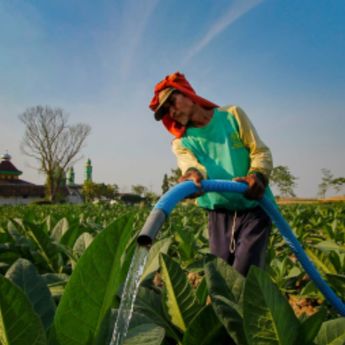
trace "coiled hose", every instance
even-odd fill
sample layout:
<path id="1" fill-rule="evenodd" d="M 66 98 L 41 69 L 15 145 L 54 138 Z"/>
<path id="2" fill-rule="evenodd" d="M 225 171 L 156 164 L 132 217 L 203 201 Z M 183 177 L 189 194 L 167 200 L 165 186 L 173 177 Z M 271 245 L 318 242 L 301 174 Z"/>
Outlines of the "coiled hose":
<path id="1" fill-rule="evenodd" d="M 270 217 L 277 227 L 284 239 L 290 247 L 311 279 L 323 294 L 328 301 L 337 311 L 340 315 L 345 316 L 345 304 L 334 292 L 327 284 L 308 257 L 286 221 L 282 216 L 274 204 L 265 197 L 258 201 L 260 205 Z M 138 245 L 150 245 L 166 219 L 178 202 L 191 195 L 199 191 L 192 181 L 186 181 L 177 185 L 172 188 L 161 197 L 151 212 L 144 225 L 144 226 L 137 239 Z M 218 180 L 202 180 L 202 188 L 203 192 L 231 192 L 244 193 L 247 188 L 246 184 L 237 182 Z"/>

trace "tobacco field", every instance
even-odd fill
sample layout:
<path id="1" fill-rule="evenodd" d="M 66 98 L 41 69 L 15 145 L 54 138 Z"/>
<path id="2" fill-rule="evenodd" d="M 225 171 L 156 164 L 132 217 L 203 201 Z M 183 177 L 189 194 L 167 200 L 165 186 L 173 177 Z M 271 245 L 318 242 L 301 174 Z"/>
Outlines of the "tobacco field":
<path id="1" fill-rule="evenodd" d="M 252 268 L 247 277 L 243 277 L 222 261 L 209 254 L 205 212 L 188 203 L 181 203 L 171 214 L 149 251 L 125 345 L 209 345 L 213 344 L 226 345 L 345 345 L 345 318 L 340 316 L 326 300 L 309 278 L 275 227 L 271 235 L 265 269 Z M 88 345 L 109 344 L 121 296 L 121 292 L 136 245 L 136 237 L 151 210 L 152 205 L 99 204 L 59 205 L 0 206 L 0 345 Z M 281 205 L 281 211 L 308 255 L 329 285 L 341 299 L 345 302 L 345 202 L 320 204 Z"/>

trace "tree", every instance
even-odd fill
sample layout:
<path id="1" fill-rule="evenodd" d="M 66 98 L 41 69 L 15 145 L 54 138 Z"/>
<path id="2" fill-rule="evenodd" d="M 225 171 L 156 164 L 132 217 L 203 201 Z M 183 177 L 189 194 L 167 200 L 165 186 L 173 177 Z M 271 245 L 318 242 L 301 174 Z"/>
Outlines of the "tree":
<path id="1" fill-rule="evenodd" d="M 169 189 L 169 184 L 168 175 L 166 174 L 164 174 L 163 180 L 161 188 L 162 190 L 162 194 L 166 193 Z"/>
<path id="2" fill-rule="evenodd" d="M 343 177 L 339 177 L 335 178 L 329 169 L 323 168 L 321 171 L 323 176 L 322 177 L 322 181 L 319 185 L 319 190 L 318 194 L 321 198 L 325 198 L 327 192 L 330 188 L 334 188 L 336 192 L 339 192 L 345 184 L 345 178 Z"/>
<path id="3" fill-rule="evenodd" d="M 131 188 L 132 193 L 133 193 L 139 196 L 144 200 L 147 202 L 151 203 L 156 201 L 158 197 L 155 193 L 151 191 L 146 187 L 142 185 L 133 185 Z"/>
<path id="4" fill-rule="evenodd" d="M 289 196 L 294 197 L 296 196 L 293 189 L 297 186 L 296 182 L 297 178 L 291 174 L 288 167 L 286 166 L 276 166 L 278 167 L 274 167 L 271 173 L 270 179 L 270 183 L 278 188 L 281 194 L 281 196 L 285 196 L 285 197 Z"/>
<path id="5" fill-rule="evenodd" d="M 135 194 L 139 195 L 143 197 L 144 195 L 148 193 L 148 188 L 142 185 L 133 185 L 131 188 L 132 192 Z"/>
<path id="6" fill-rule="evenodd" d="M 102 183 L 98 184 L 91 181 L 85 181 L 82 188 L 82 193 L 86 201 L 91 201 L 95 199 L 102 199 L 113 200 L 117 198 L 118 196 L 119 189 L 118 185 L 114 184 L 113 185 L 109 185 Z"/>
<path id="7" fill-rule="evenodd" d="M 178 181 L 181 176 L 181 170 L 178 168 L 174 169 L 171 169 L 170 175 L 164 174 L 163 180 L 161 188 L 162 188 L 162 192 L 163 194 L 168 191 L 171 187 L 178 183 Z"/>
<path id="8" fill-rule="evenodd" d="M 334 178 L 330 170 L 328 169 L 323 168 L 321 171 L 323 176 L 322 177 L 322 181 L 319 185 L 319 190 L 318 195 L 322 198 L 324 198 L 326 194 L 328 189 L 331 187 L 332 181 Z"/>
<path id="9" fill-rule="evenodd" d="M 335 192 L 340 192 L 340 191 L 343 187 L 345 184 L 345 177 L 339 177 L 334 179 L 333 178 L 332 184 L 333 188 L 337 191 Z"/>
<path id="10" fill-rule="evenodd" d="M 90 126 L 85 124 L 79 123 L 72 126 L 67 123 L 68 117 L 63 109 L 39 105 L 27 109 L 19 117 L 25 126 L 25 132 L 21 147 L 24 154 L 37 160 L 40 164 L 39 171 L 46 175 L 47 197 L 49 201 L 56 201 L 62 181 L 64 177 L 64 172 L 77 161 L 81 158 L 78 155 L 82 148 L 87 137 L 91 130 Z"/>

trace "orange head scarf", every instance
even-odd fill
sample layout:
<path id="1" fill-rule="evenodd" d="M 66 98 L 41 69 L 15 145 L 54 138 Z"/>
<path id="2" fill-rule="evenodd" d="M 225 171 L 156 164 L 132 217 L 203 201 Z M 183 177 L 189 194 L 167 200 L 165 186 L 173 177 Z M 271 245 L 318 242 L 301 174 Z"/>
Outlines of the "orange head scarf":
<path id="1" fill-rule="evenodd" d="M 197 95 L 192 87 L 183 74 L 177 72 L 166 76 L 163 80 L 156 84 L 154 91 L 154 96 L 151 101 L 149 106 L 151 110 L 155 111 L 159 105 L 159 100 L 158 96 L 161 91 L 166 88 L 171 87 L 179 91 L 190 98 L 193 101 L 202 107 L 208 109 L 212 109 L 218 107 L 217 105 Z M 163 124 L 169 132 L 178 138 L 182 137 L 186 130 L 186 128 L 178 123 L 172 119 L 168 115 L 164 115 L 162 119 Z"/>

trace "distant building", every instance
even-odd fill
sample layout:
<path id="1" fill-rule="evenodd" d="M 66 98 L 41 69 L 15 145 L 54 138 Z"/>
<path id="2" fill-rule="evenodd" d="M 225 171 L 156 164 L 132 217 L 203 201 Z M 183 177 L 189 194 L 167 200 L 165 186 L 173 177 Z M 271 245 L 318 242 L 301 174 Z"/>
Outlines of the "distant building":
<path id="1" fill-rule="evenodd" d="M 83 201 L 83 197 L 81 193 L 82 187 L 83 186 L 75 184 L 75 175 L 73 167 L 71 167 L 67 170 L 66 183 L 66 188 L 68 192 L 68 194 L 67 201 L 74 204 L 82 203 Z"/>
<path id="2" fill-rule="evenodd" d="M 11 161 L 11 156 L 7 153 L 0 156 L 0 205 L 8 204 L 12 205 L 19 204 L 28 204 L 37 201 L 43 201 L 45 198 L 45 185 L 37 185 L 19 178 L 20 175 L 22 175 L 22 171 L 18 170 Z M 73 167 L 67 171 L 66 178 L 66 182 L 64 186 L 62 192 L 65 197 L 67 202 L 74 203 L 82 203 L 83 199 L 81 192 L 82 186 L 75 184 L 74 179 L 75 177 Z M 85 172 L 85 176 L 88 180 L 92 180 L 92 168 L 90 159 L 86 162 Z"/>
<path id="3" fill-rule="evenodd" d="M 88 159 L 85 166 L 85 181 L 90 182 L 92 182 L 92 168 L 93 170 L 92 166 L 91 161 L 92 160 Z"/>
<path id="4" fill-rule="evenodd" d="M 45 187 L 40 185 L 36 185 L 32 183 L 22 180 L 18 177 L 23 173 L 13 165 L 11 161 L 11 156 L 7 153 L 0 156 L 0 204 L 26 204 L 35 201 L 44 199 L 45 191 Z"/>
<path id="5" fill-rule="evenodd" d="M 22 175 L 22 171 L 18 170 L 11 161 L 11 156 L 7 153 L 0 156 L 0 205 L 5 205 L 28 204 L 34 202 L 45 200 L 45 185 L 37 185 L 19 178 L 20 175 Z M 75 173 L 73 167 L 70 167 L 67 171 L 60 190 L 67 203 L 78 204 L 83 202 L 82 189 L 83 185 L 77 184 L 75 182 Z M 116 199 L 128 204 L 135 204 L 145 201 L 146 199 L 134 193 L 118 193 L 118 197 Z M 84 177 L 84 182 L 92 182 L 92 167 L 91 160 L 88 159 L 85 164 Z"/>

